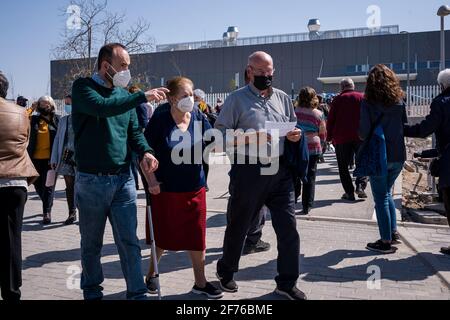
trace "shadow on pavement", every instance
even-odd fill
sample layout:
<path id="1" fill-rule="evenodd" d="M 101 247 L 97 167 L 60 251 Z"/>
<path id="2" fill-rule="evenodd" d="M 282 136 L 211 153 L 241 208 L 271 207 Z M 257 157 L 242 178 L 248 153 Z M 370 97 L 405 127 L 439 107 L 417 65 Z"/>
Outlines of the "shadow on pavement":
<path id="1" fill-rule="evenodd" d="M 300 269 L 303 276 L 302 280 L 308 282 L 317 282 L 344 283 L 358 281 L 366 281 L 373 274 L 368 271 L 370 267 L 377 266 L 381 269 L 382 279 L 401 282 L 420 281 L 436 275 L 435 271 L 424 264 L 422 259 L 418 255 L 398 260 L 389 260 L 385 257 L 369 251 L 357 250 L 336 250 L 321 256 L 313 257 L 301 257 L 301 265 Z M 273 260 L 255 267 L 251 267 L 240 270 L 235 277 L 237 281 L 244 281 L 267 280 L 274 279 L 277 274 L 277 261 Z M 360 265 L 356 265 L 340 268 L 331 268 L 347 259 L 365 258 L 363 257 L 373 257 L 373 261 Z M 440 271 L 450 271 L 450 264 L 441 266 Z M 429 253 L 425 253 L 424 257 L 434 256 L 439 259 L 440 255 Z"/>

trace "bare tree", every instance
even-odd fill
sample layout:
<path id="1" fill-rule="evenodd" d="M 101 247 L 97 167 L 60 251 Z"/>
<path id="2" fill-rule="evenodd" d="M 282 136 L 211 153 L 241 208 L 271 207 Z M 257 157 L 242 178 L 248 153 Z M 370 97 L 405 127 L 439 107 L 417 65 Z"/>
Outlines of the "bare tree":
<path id="1" fill-rule="evenodd" d="M 93 53 L 99 51 L 100 47 L 107 43 L 118 42 L 126 46 L 129 54 L 139 54 L 149 52 L 153 49 L 154 43 L 154 39 L 148 35 L 150 28 L 150 23 L 142 18 L 131 24 L 125 29 L 126 13 L 115 13 L 108 11 L 108 0 L 72 0 L 67 7 L 74 6 L 79 9 L 76 28 L 68 28 L 66 25 L 60 36 L 60 43 L 53 48 L 52 53 L 53 57 L 57 60 L 70 60 L 68 64 L 61 83 L 57 85 L 61 87 L 58 91 L 58 95 L 64 95 L 69 89 L 73 81 L 79 77 L 90 75 L 95 67 L 94 62 Z M 61 9 L 63 16 L 67 17 L 67 8 Z M 138 77 L 141 75 L 137 74 L 134 76 Z"/>
<path id="2" fill-rule="evenodd" d="M 176 57 L 175 54 L 171 54 L 173 55 L 169 58 L 169 60 L 172 66 L 178 75 L 181 76 L 183 75 L 183 73 L 179 65 Z"/>
<path id="3" fill-rule="evenodd" d="M 16 98 L 17 98 L 15 94 L 16 94 L 15 91 L 15 83 L 14 76 L 11 74 L 8 75 L 9 81 L 9 89 L 11 93 L 12 99 L 12 100 L 16 100 Z"/>

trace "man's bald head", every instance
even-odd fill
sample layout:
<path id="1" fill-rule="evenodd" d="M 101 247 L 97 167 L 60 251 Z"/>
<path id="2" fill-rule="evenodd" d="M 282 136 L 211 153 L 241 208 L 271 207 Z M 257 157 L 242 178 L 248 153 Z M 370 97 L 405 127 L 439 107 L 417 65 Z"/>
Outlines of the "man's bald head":
<path id="1" fill-rule="evenodd" d="M 265 52 L 261 51 L 258 51 L 249 56 L 248 61 L 248 65 L 252 66 L 257 65 L 265 64 L 266 65 L 271 65 L 273 68 L 273 59 L 270 55 Z"/>

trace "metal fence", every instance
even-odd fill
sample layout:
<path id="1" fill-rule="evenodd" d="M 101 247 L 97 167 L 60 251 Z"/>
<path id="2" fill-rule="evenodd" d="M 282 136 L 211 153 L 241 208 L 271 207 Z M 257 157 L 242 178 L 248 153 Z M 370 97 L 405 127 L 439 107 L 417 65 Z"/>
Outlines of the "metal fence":
<path id="1" fill-rule="evenodd" d="M 67 115 L 65 111 L 64 105 L 65 107 L 65 101 L 63 100 L 55 100 L 56 108 L 56 114 L 60 116 L 64 116 Z"/>
<path id="2" fill-rule="evenodd" d="M 430 107 L 432 102 L 441 92 L 440 86 L 414 86 L 410 87 L 407 91 L 408 117 L 426 117 L 430 112 Z M 210 93 L 206 95 L 205 102 L 206 100 L 207 104 L 214 108 L 217 104 L 218 99 L 226 100 L 230 93 Z M 64 100 L 55 100 L 57 108 L 57 114 L 62 116 L 66 115 L 64 108 Z"/>
<path id="3" fill-rule="evenodd" d="M 222 99 L 222 101 L 226 101 L 224 100 L 231 94 L 229 93 L 213 93 L 211 94 L 207 94 L 205 100 L 205 102 L 209 105 L 214 108 L 217 104 L 217 100 L 220 99 Z"/>
<path id="4" fill-rule="evenodd" d="M 156 52 L 192 50 L 215 48 L 234 46 L 241 46 L 260 45 L 281 43 L 298 42 L 316 40 L 336 39 L 371 36 L 390 34 L 399 34 L 399 25 L 390 25 L 388 26 L 382 26 L 378 29 L 364 28 L 354 28 L 350 29 L 323 31 L 312 38 L 311 33 L 297 33 L 274 35 L 239 38 L 232 42 L 221 40 L 216 40 L 168 44 L 156 45 Z"/>
<path id="5" fill-rule="evenodd" d="M 410 117 L 426 117 L 430 112 L 430 107 L 432 102 L 441 92 L 440 86 L 416 86 L 410 87 L 407 91 L 407 95 L 408 115 Z"/>
<path id="6" fill-rule="evenodd" d="M 211 94 L 206 94 L 205 102 L 213 108 L 217 105 L 217 101 L 219 98 L 223 101 L 231 94 L 229 93 L 209 93 Z M 63 116 L 67 115 L 64 108 L 65 104 L 65 100 L 55 100 L 56 108 L 56 113 L 61 116 Z M 162 101 L 161 103 L 157 104 L 153 104 L 153 105 L 156 109 L 158 106 L 163 104 L 167 102 L 168 101 Z"/>

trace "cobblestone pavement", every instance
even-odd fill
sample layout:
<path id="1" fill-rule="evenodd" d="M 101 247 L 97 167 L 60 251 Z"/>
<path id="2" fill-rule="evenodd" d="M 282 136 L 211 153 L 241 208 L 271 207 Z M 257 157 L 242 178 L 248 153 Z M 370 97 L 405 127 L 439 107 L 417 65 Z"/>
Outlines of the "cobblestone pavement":
<path id="1" fill-rule="evenodd" d="M 406 228 L 409 243 L 417 240 L 422 245 L 417 252 L 405 245 L 399 246 L 399 251 L 394 255 L 385 256 L 373 254 L 365 249 L 366 244 L 379 238 L 377 226 L 368 224 L 344 222 L 299 220 L 298 229 L 301 236 L 301 277 L 298 285 L 313 300 L 344 299 L 399 299 L 403 300 L 418 299 L 450 299 L 450 290 L 438 272 L 449 272 L 450 259 L 439 255 L 439 245 L 450 244 L 450 233 L 443 229 Z M 41 205 L 32 189 L 26 208 L 23 236 L 23 298 L 27 300 L 82 300 L 82 294 L 79 289 L 80 255 L 80 239 L 77 225 L 67 227 L 62 225 L 67 211 L 63 191 L 63 182 L 59 180 L 53 216 L 55 223 L 46 227 L 41 225 Z M 273 292 L 275 288 L 276 262 L 276 238 L 269 219 L 262 239 L 271 243 L 272 248 L 269 252 L 242 257 L 240 271 L 235 277 L 241 289 L 237 294 L 226 294 L 225 299 L 251 299 L 266 300 L 279 299 Z M 207 243 L 207 279 L 217 283 L 214 275 L 217 261 L 221 255 L 226 221 L 224 213 L 227 199 L 227 167 L 212 165 L 210 183 Z M 347 217 L 371 220 L 370 210 L 374 211 L 370 201 L 348 204 L 337 201 L 339 205 L 331 204 L 342 188 L 332 162 L 320 166 L 324 175 L 319 174 L 317 192 L 320 201 L 329 201 L 316 210 L 329 214 L 314 214 L 324 216 Z M 172 300 L 193 300 L 202 298 L 189 293 L 193 285 L 193 274 L 188 254 L 171 252 L 162 257 L 160 266 L 163 299 Z M 125 285 L 116 248 L 114 244 L 111 229 L 108 224 L 105 236 L 102 262 L 106 279 L 104 283 L 106 299 L 125 299 Z M 142 191 L 139 195 L 139 238 L 144 239 L 145 204 Z M 149 249 L 142 240 L 143 267 L 144 275 L 149 264 Z M 437 267 L 427 262 L 420 250 L 434 254 L 441 264 Z M 370 280 L 378 275 L 382 278 L 379 282 Z"/>

